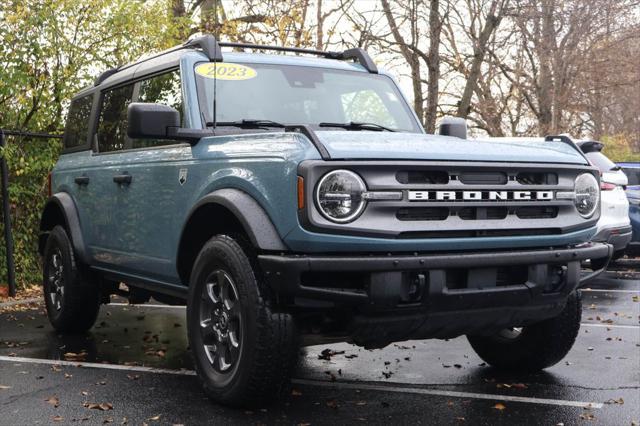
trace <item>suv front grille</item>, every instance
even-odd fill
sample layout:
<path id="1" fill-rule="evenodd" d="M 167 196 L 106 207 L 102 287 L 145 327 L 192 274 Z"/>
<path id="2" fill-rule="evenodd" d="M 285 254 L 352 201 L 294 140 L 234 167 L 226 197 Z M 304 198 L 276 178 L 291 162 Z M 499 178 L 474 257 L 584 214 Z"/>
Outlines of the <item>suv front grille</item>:
<path id="1" fill-rule="evenodd" d="M 560 193 L 572 193 L 576 176 L 581 173 L 592 172 L 592 168 L 585 166 L 554 164 L 401 161 L 340 161 L 324 162 L 308 161 L 300 172 L 309 184 L 309 194 L 314 194 L 315 186 L 321 177 L 329 171 L 341 168 L 352 170 L 362 178 L 370 192 L 399 196 L 369 200 L 362 214 L 353 222 L 341 224 L 330 223 L 318 212 L 313 198 L 309 197 L 304 219 L 314 230 L 347 234 L 407 239 L 428 238 L 453 238 L 552 235 L 560 234 L 593 226 L 598 218 L 598 214 L 586 221 L 579 215 L 571 198 L 556 196 Z"/>

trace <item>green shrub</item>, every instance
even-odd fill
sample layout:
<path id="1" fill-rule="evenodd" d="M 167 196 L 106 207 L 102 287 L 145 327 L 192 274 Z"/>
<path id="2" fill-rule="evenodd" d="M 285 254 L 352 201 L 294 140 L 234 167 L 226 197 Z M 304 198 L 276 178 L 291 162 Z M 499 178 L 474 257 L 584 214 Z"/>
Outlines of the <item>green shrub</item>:
<path id="1" fill-rule="evenodd" d="M 40 259 L 38 255 L 38 234 L 40 217 L 44 204 L 48 198 L 47 189 L 47 177 L 56 162 L 62 145 L 58 139 L 30 139 L 5 135 L 6 147 L 2 152 L 7 160 L 9 171 L 9 196 L 11 213 L 16 274 L 16 280 L 19 287 L 41 281 Z M 6 248 L 4 240 L 4 224 L 0 221 L 0 235 L 1 239 L 0 252 L 0 282 L 7 282 Z"/>

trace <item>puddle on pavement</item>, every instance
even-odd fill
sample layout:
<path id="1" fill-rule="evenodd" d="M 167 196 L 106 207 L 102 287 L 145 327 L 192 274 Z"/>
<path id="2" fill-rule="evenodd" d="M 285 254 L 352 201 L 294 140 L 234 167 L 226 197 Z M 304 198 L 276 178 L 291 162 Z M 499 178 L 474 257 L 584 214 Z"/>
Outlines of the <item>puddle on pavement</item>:
<path id="1" fill-rule="evenodd" d="M 105 363 L 145 366 L 174 369 L 192 369 L 192 364 L 188 350 L 185 321 L 186 310 L 182 309 L 172 309 L 147 308 L 140 306 L 102 306 L 96 325 L 88 333 L 73 335 L 62 335 L 55 332 L 50 325 L 42 305 L 30 305 L 4 309 L 0 315 L 0 355 L 10 356 Z"/>

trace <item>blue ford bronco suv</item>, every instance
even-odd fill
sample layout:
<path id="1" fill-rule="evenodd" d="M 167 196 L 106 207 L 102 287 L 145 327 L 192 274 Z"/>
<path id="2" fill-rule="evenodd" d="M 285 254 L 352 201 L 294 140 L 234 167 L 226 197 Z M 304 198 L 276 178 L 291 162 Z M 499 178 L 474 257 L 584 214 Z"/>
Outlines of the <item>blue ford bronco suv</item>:
<path id="1" fill-rule="evenodd" d="M 609 245 L 589 242 L 600 214 L 598 173 L 575 146 L 558 136 L 539 143 L 497 142 L 466 139 L 466 125 L 454 119 L 444 121 L 437 135 L 427 135 L 393 79 L 378 68 L 362 48 L 337 53 L 218 42 L 208 35 L 102 74 L 93 85 L 77 94 L 71 102 L 64 137 L 64 150 L 51 175 L 51 196 L 42 213 L 40 246 L 45 300 L 50 321 L 58 332 L 84 332 L 93 326 L 101 304 L 115 294 L 126 295 L 133 304 L 150 299 L 187 306 L 188 337 L 197 373 L 209 398 L 230 405 L 254 405 L 274 397 L 285 389 L 301 345 L 346 341 L 371 349 L 410 339 L 451 338 L 464 334 L 480 357 L 497 368 L 537 370 L 559 362 L 572 347 L 580 326 L 580 261 L 611 257 Z M 297 55 L 250 53 L 246 51 L 286 51 Z"/>

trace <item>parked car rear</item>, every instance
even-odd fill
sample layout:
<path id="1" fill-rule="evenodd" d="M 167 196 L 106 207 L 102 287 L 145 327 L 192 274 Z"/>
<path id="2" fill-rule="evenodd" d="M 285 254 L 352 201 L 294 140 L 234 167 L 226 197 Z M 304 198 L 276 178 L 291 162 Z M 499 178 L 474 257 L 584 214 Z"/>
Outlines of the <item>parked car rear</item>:
<path id="1" fill-rule="evenodd" d="M 624 163 L 616 163 L 628 177 L 628 184 L 626 188 L 626 193 L 630 207 L 629 210 L 630 221 L 632 228 L 632 238 L 626 250 L 626 254 L 632 256 L 636 256 L 640 255 L 640 162 L 628 162 Z"/>
<path id="2" fill-rule="evenodd" d="M 592 240 L 611 243 L 614 247 L 614 259 L 624 256 L 626 248 L 632 237 L 632 233 L 629 216 L 629 202 L 625 193 L 625 188 L 628 183 L 627 177 L 620 167 L 613 162 L 601 152 L 604 146 L 601 142 L 593 141 L 576 141 L 578 145 L 592 165 L 596 166 L 600 170 L 601 180 L 601 195 L 602 213 L 597 225 L 598 231 Z M 592 260 L 592 267 L 598 269 L 602 267 L 600 263 L 605 260 Z"/>

